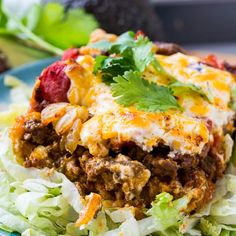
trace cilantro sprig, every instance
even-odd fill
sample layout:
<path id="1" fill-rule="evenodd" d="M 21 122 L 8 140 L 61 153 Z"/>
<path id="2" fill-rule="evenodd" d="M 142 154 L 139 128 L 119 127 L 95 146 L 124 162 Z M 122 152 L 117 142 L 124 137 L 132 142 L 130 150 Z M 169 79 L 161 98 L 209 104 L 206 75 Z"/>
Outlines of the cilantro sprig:
<path id="1" fill-rule="evenodd" d="M 104 83 L 109 84 L 113 82 L 113 78 L 119 75 L 123 75 L 126 71 L 133 70 L 135 70 L 135 66 L 133 64 L 131 60 L 130 62 L 127 58 L 121 57 L 117 57 L 113 58 L 101 55 L 96 57 L 96 63 L 94 68 L 94 72 L 95 74 L 100 70 L 102 73 L 102 78 Z"/>
<path id="2" fill-rule="evenodd" d="M 134 106 L 138 109 L 150 112 L 156 112 L 165 111 L 169 109 L 181 109 L 181 108 L 177 101 L 172 92 L 168 87 L 162 86 L 157 85 L 156 83 L 150 82 L 142 78 L 139 72 L 135 71 L 126 71 L 123 76 L 118 76 L 113 79 L 115 83 L 112 83 L 111 86 L 112 95 L 115 97 L 117 102 L 125 107 L 130 106 Z"/>
<path id="3" fill-rule="evenodd" d="M 169 88 L 171 89 L 175 96 L 177 96 L 185 94 L 190 94 L 194 93 L 198 94 L 205 99 L 210 103 L 212 103 L 212 97 L 204 92 L 201 88 L 201 87 L 195 85 L 191 83 L 185 83 L 178 81 L 177 81 L 168 85 Z"/>
<path id="4" fill-rule="evenodd" d="M 156 58 L 152 50 L 153 48 L 153 44 L 148 38 L 141 35 L 136 38 L 134 32 L 127 32 L 123 34 L 113 43 L 106 41 L 102 41 L 89 45 L 90 47 L 97 48 L 104 50 L 110 54 L 110 57 L 101 55 L 96 57 L 95 61 L 94 74 L 100 72 L 102 75 L 103 82 L 111 86 L 112 95 L 115 97 L 117 102 L 125 107 L 130 106 L 135 106 L 137 109 L 152 112 L 156 112 L 165 111 L 169 109 L 182 109 L 175 98 L 183 94 L 196 93 L 205 99 L 211 102 L 210 98 L 204 92 L 201 88 L 191 83 L 185 83 L 178 81 L 175 77 L 171 75 L 164 69 Z M 142 78 L 142 74 L 149 65 L 153 66 L 157 73 L 168 78 L 169 82 L 168 86 L 161 86 L 155 83 L 146 80 Z"/>
<path id="5" fill-rule="evenodd" d="M 112 78 L 118 75 L 123 75 L 125 67 L 123 62 L 125 61 L 131 65 L 129 68 L 128 66 L 126 72 L 130 69 L 136 71 L 143 72 L 148 65 L 152 64 L 155 70 L 160 74 L 167 77 L 173 82 L 173 76 L 169 75 L 157 60 L 154 55 L 152 51 L 153 44 L 147 37 L 139 36 L 136 40 L 134 32 L 129 31 L 119 36 L 116 42 L 112 43 L 104 40 L 99 42 L 94 43 L 89 45 L 90 47 L 99 49 L 104 51 L 104 50 L 111 54 L 115 54 L 119 57 L 124 59 L 123 60 L 119 59 L 119 63 L 114 56 L 112 59 L 108 58 L 104 58 L 103 63 L 101 63 L 101 57 L 97 57 L 95 60 L 96 62 L 95 66 L 96 72 L 100 70 L 103 76 L 104 82 L 109 83 L 113 82 Z M 106 66 L 107 64 L 111 65 L 115 65 L 116 69 L 116 73 L 115 74 L 111 72 L 108 80 Z M 111 70 L 113 70 L 113 66 L 110 66 Z"/>

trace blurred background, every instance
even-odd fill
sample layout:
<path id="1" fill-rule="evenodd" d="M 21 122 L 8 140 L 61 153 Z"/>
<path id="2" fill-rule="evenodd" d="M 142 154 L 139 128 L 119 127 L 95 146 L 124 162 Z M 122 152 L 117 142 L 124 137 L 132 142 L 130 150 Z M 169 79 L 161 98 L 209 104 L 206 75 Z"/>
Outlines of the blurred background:
<path id="1" fill-rule="evenodd" d="M 54 55 L 60 55 L 63 50 L 69 47 L 77 47 L 87 43 L 89 35 L 95 28 L 100 27 L 111 33 L 119 34 L 129 30 L 141 30 L 153 40 L 158 41 L 174 42 L 179 44 L 189 50 L 194 51 L 201 55 L 205 55 L 211 52 L 231 62 L 236 62 L 236 0 L 127 0 L 20 0 L 0 0 L 0 49 L 3 53 L 0 54 L 0 71 L 7 56 L 8 60 L 6 67 L 12 67 L 36 60 Z"/>
<path id="2" fill-rule="evenodd" d="M 236 53 L 236 1 L 234 0 L 153 0 L 152 3 L 161 21 L 166 41 L 173 41 L 182 44 L 191 49 L 215 51 L 229 53 Z"/>

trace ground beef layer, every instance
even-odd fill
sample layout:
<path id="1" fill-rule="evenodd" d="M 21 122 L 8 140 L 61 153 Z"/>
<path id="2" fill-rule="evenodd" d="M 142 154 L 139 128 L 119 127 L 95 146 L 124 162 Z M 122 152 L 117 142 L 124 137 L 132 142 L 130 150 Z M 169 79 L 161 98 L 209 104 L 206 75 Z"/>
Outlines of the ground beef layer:
<path id="1" fill-rule="evenodd" d="M 15 147 L 22 160 L 25 167 L 47 168 L 53 168 L 65 174 L 70 180 L 74 182 L 80 192 L 83 196 L 91 192 L 95 192 L 100 194 L 107 204 L 114 206 L 134 206 L 140 208 L 145 207 L 149 207 L 156 195 L 164 191 L 170 193 L 176 198 L 186 195 L 191 199 L 189 206 L 188 211 L 192 212 L 200 208 L 211 199 L 214 191 L 216 180 L 223 174 L 225 167 L 220 160 L 217 152 L 206 147 L 206 151 L 204 155 L 199 156 L 179 155 L 181 154 L 170 155 L 170 148 L 161 144 L 149 153 L 142 150 L 132 142 L 113 145 L 108 156 L 103 158 L 90 155 L 86 148 L 78 146 L 75 152 L 71 154 L 64 149 L 63 139 L 57 135 L 51 125 L 43 126 L 39 118 L 32 118 L 24 122 L 23 131 Z"/>

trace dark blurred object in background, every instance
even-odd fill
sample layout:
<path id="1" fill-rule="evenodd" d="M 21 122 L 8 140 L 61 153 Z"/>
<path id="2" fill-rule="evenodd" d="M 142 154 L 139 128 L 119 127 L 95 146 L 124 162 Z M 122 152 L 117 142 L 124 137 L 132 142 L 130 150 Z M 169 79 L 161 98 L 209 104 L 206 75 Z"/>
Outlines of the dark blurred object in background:
<path id="1" fill-rule="evenodd" d="M 162 23 L 166 41 L 169 41 L 183 44 L 196 43 L 232 42 L 236 43 L 236 32 L 235 28 L 236 16 L 236 0 L 152 0 L 152 3 Z"/>
<path id="2" fill-rule="evenodd" d="M 131 30 L 135 31 L 139 30 L 143 30 L 145 34 L 149 36 L 153 40 L 164 40 L 161 24 L 156 13 L 154 9 L 148 0 L 45 0 L 45 2 L 59 2 L 64 4 L 68 10 L 70 8 L 82 7 L 89 13 L 93 14 L 97 19 L 100 24 L 100 27 L 110 33 L 120 34 L 126 31 Z"/>
<path id="3" fill-rule="evenodd" d="M 7 58 L 3 52 L 1 50 L 0 53 L 0 73 L 1 73 L 9 69 L 9 67 L 8 63 Z"/>

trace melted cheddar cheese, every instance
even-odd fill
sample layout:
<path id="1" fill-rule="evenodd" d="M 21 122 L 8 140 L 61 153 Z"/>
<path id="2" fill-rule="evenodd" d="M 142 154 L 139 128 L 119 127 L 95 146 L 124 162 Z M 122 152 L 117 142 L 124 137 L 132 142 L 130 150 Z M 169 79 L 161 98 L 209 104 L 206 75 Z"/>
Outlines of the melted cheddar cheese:
<path id="1" fill-rule="evenodd" d="M 134 142 L 144 150 L 146 151 L 150 151 L 161 142 L 166 145 L 171 147 L 175 150 L 185 154 L 189 154 L 193 153 L 200 154 L 204 146 L 209 140 L 209 133 L 204 123 L 204 122 L 178 114 L 158 113 L 147 113 L 133 109 L 135 108 L 122 108 L 108 112 L 98 115 L 96 115 L 84 124 L 81 130 L 81 144 L 88 147 L 92 155 L 107 155 L 108 149 L 101 154 L 98 149 L 99 149 L 98 145 L 103 145 L 102 150 L 106 150 L 106 145 L 103 140 L 117 141 L 119 143 L 130 141 Z"/>
<path id="2" fill-rule="evenodd" d="M 128 141 L 134 142 L 145 151 L 150 151 L 160 143 L 170 146 L 171 150 L 185 154 L 195 155 L 199 154 L 203 151 L 204 147 L 211 139 L 211 134 L 206 124 L 205 120 L 210 119 L 213 123 L 216 130 L 222 134 L 223 128 L 233 119 L 234 113 L 229 106 L 231 95 L 231 87 L 236 85 L 233 77 L 230 73 L 213 68 L 206 65 L 202 64 L 198 58 L 177 53 L 171 56 L 165 56 L 157 55 L 158 60 L 165 69 L 179 81 L 186 83 L 191 83 L 200 87 L 207 95 L 212 97 L 212 103 L 206 100 L 196 93 L 190 94 L 182 94 L 177 97 L 178 101 L 183 108 L 183 111 L 170 111 L 155 113 L 140 111 L 132 107 L 123 107 L 117 104 L 110 91 L 110 87 L 102 82 L 100 75 L 95 76 L 92 72 L 94 64 L 94 60 L 90 55 L 79 56 L 76 63 L 72 64 L 68 63 L 66 72 L 71 81 L 71 87 L 68 93 L 69 103 L 87 107 L 92 116 L 89 120 L 82 124 L 80 135 L 80 144 L 88 148 L 92 155 L 104 156 L 108 154 L 108 143 L 120 143 Z M 143 77 L 146 79 L 161 85 L 167 85 L 167 79 L 159 75 L 149 66 L 144 73 Z"/>

